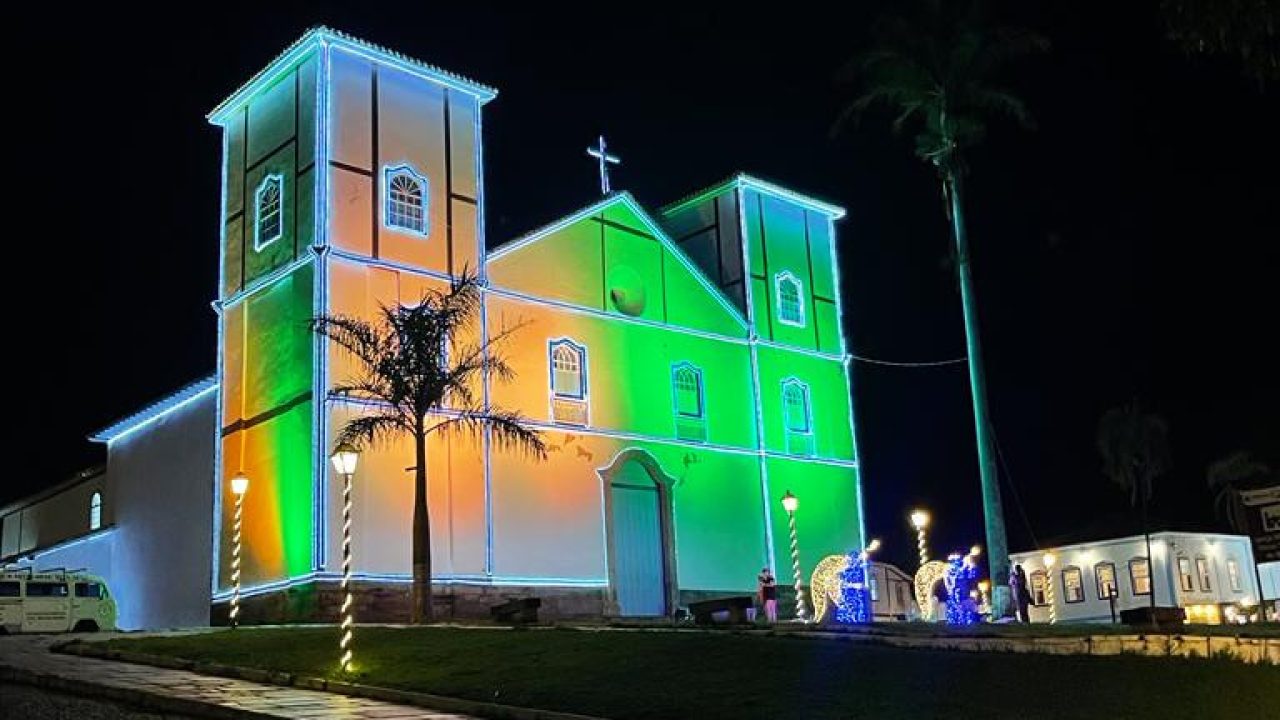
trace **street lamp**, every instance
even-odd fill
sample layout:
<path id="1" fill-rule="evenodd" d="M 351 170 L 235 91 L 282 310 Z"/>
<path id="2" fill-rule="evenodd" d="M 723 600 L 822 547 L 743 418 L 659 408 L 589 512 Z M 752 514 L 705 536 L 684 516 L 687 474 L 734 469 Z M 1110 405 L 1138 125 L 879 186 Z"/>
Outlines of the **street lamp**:
<path id="1" fill-rule="evenodd" d="M 1056 562 L 1056 556 L 1051 552 L 1046 552 L 1043 557 L 1043 562 L 1046 569 L 1045 576 L 1045 597 L 1048 605 L 1049 623 L 1056 624 L 1056 611 L 1054 599 L 1053 584 L 1053 568 Z"/>
<path id="2" fill-rule="evenodd" d="M 917 533 L 917 540 L 919 556 L 919 564 L 922 568 L 928 561 L 925 531 L 930 522 L 930 516 L 928 512 L 922 509 L 917 509 L 910 514 L 910 520 Z"/>
<path id="3" fill-rule="evenodd" d="M 239 623 L 238 618 L 240 609 L 241 577 L 242 523 L 244 496 L 249 488 L 249 478 L 242 471 L 230 480 L 231 490 L 235 497 L 234 525 L 233 534 L 232 561 L 231 565 L 232 573 L 233 592 L 229 615 L 229 624 L 234 629 Z"/>
<path id="4" fill-rule="evenodd" d="M 353 611 L 353 599 L 351 583 L 352 556 L 351 541 L 352 478 L 356 470 L 359 456 L 358 449 L 347 443 L 342 443 L 335 450 L 331 457 L 333 467 L 344 479 L 343 504 L 343 525 L 342 574 L 341 587 L 344 592 L 344 598 L 341 609 L 340 669 L 344 672 L 349 671 L 352 659 Z"/>
<path id="5" fill-rule="evenodd" d="M 804 602 L 801 570 L 799 557 L 795 517 L 795 512 L 798 507 L 798 498 L 787 490 L 783 497 L 781 502 L 789 517 L 790 549 L 793 568 L 794 582 L 796 597 L 796 619 L 803 623 L 807 622 L 807 617 Z"/>

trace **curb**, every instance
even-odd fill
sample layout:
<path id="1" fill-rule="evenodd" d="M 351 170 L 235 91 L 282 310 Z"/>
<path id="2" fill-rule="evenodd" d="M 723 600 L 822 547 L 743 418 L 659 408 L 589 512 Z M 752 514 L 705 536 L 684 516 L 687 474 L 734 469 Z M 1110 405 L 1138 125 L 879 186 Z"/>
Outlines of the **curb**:
<path id="1" fill-rule="evenodd" d="M 337 694 L 423 708 L 444 713 L 464 714 L 494 720 L 605 720 L 593 716 L 514 706 L 331 680 L 315 677 L 196 661 L 125 651 L 111 650 L 98 644 L 77 640 L 50 648 L 54 652 L 104 660 L 190 671 L 200 674 Z M 255 718 L 276 717 L 223 708 L 241 714 L 233 715 L 203 715 L 199 717 Z M 90 688 L 111 690 L 89 683 L 79 683 Z"/>
<path id="2" fill-rule="evenodd" d="M 111 701 L 141 710 L 155 712 L 165 715 L 174 715 L 213 720 L 260 720 L 268 718 L 278 720 L 277 716 L 171 696 L 155 694 L 133 689 L 98 684 L 86 681 L 39 673 L 10 666 L 0 666 L 0 682 L 31 686 L 86 698 Z"/>

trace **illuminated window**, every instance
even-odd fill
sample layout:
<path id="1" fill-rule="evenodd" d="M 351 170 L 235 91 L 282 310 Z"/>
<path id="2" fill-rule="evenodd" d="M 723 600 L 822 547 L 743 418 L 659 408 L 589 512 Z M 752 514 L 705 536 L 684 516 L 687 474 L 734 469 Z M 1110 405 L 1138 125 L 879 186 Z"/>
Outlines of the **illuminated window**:
<path id="1" fill-rule="evenodd" d="M 563 398 L 584 399 L 586 388 L 584 367 L 585 349 L 568 340 L 562 340 L 551 344 L 550 356 L 552 369 L 551 381 L 553 394 L 557 397 Z"/>
<path id="2" fill-rule="evenodd" d="M 691 418 L 702 418 L 704 413 L 702 389 L 701 371 L 690 364 L 681 364 L 673 367 L 673 390 L 675 398 L 675 408 L 678 415 Z"/>
<path id="3" fill-rule="evenodd" d="M 1064 599 L 1066 603 L 1078 603 L 1084 601 L 1084 595 L 1082 577 L 1082 573 L 1079 567 L 1073 566 L 1063 567 L 1061 572 L 1064 594 Z"/>
<path id="4" fill-rule="evenodd" d="M 1233 558 L 1227 560 L 1227 571 L 1231 590 L 1238 593 L 1242 591 L 1238 562 Z"/>
<path id="5" fill-rule="evenodd" d="M 1098 599 L 1107 599 L 1118 594 L 1118 588 L 1116 583 L 1115 564 L 1108 562 L 1099 562 L 1095 567 L 1095 576 Z"/>
<path id="6" fill-rule="evenodd" d="M 1204 592 L 1211 592 L 1211 587 L 1209 567 L 1207 559 L 1199 556 L 1195 561 L 1197 573 L 1199 578 L 1200 590 Z"/>
<path id="7" fill-rule="evenodd" d="M 426 179 L 415 173 L 407 166 L 386 169 L 386 197 L 385 220 L 388 227 L 404 230 L 422 235 L 426 235 Z"/>
<path id="8" fill-rule="evenodd" d="M 1146 595 L 1151 593 L 1150 568 L 1146 558 L 1134 558 L 1129 561 L 1129 570 L 1131 585 L 1131 592 L 1135 595 Z"/>
<path id="9" fill-rule="evenodd" d="M 1043 606 L 1047 605 L 1046 574 L 1043 570 L 1037 570 L 1030 574 L 1029 580 L 1032 598 L 1032 603 L 1037 606 Z"/>
<path id="10" fill-rule="evenodd" d="M 789 379 L 783 383 L 782 394 L 786 428 L 789 432 L 802 433 L 808 433 L 812 430 L 809 390 L 807 386 L 795 379 Z"/>
<path id="11" fill-rule="evenodd" d="M 89 530 L 96 530 L 101 528 L 102 497 L 100 492 L 95 492 L 91 495 L 89 518 Z"/>
<path id="12" fill-rule="evenodd" d="M 797 326 L 803 326 L 805 322 L 804 313 L 804 308 L 801 282 L 789 272 L 782 272 L 775 277 L 776 297 L 779 321 L 785 324 Z"/>
<path id="13" fill-rule="evenodd" d="M 1194 590 L 1193 580 L 1190 560 L 1185 557 L 1177 557 L 1177 564 L 1180 582 L 1180 587 L 1183 592 L 1190 592 Z"/>
<path id="14" fill-rule="evenodd" d="M 257 189 L 255 195 L 256 216 L 255 221 L 254 246 L 255 251 L 259 251 L 282 236 L 282 217 L 283 183 L 281 175 L 267 175 Z"/>

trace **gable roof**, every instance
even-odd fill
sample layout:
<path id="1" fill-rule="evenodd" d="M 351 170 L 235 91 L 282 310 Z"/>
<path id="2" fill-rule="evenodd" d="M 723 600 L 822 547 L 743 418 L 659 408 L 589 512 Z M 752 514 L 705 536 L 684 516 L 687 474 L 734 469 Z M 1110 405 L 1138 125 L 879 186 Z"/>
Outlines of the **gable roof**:
<path id="1" fill-rule="evenodd" d="M 486 265 L 543 239 L 566 227 L 616 206 L 626 207 L 640 220 L 663 248 L 668 253 L 685 267 L 699 283 L 730 315 L 743 330 L 748 329 L 749 325 L 742 313 L 650 216 L 629 192 L 624 191 L 611 194 L 599 201 L 561 219 L 501 245 L 486 255 L 485 261 Z"/>
<path id="2" fill-rule="evenodd" d="M 118 437 L 152 420 L 167 414 L 193 400 L 215 390 L 218 386 L 215 376 L 210 376 L 191 383 L 127 416 L 89 435 L 89 440 L 95 442 L 108 443 Z"/>
<path id="3" fill-rule="evenodd" d="M 310 28 L 263 69 L 254 75 L 208 114 L 207 119 L 213 124 L 221 124 L 227 115 L 240 107 L 263 87 L 270 84 L 280 73 L 289 70 L 316 48 L 322 46 L 338 48 L 411 73 L 456 90 L 475 96 L 482 105 L 497 96 L 496 89 L 382 46 L 355 37 L 346 33 L 320 25 Z"/>
<path id="4" fill-rule="evenodd" d="M 689 194 L 659 209 L 660 215 L 669 215 L 709 198 L 737 188 L 750 189 L 789 200 L 812 210 L 829 216 L 834 220 L 843 218 L 847 213 L 843 208 L 788 189 L 780 185 L 743 173 L 737 173 L 729 178 L 704 189 Z"/>

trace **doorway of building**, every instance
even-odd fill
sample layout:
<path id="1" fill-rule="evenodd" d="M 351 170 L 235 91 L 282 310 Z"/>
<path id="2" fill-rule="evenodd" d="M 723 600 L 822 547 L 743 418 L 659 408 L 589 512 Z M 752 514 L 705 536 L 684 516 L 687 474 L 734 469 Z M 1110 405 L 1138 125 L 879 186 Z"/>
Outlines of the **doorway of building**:
<path id="1" fill-rule="evenodd" d="M 612 464 L 599 472 L 605 487 L 611 614 L 633 617 L 668 615 L 675 608 L 676 594 L 670 490 L 671 480 L 647 451 L 632 449 L 619 454 Z"/>

